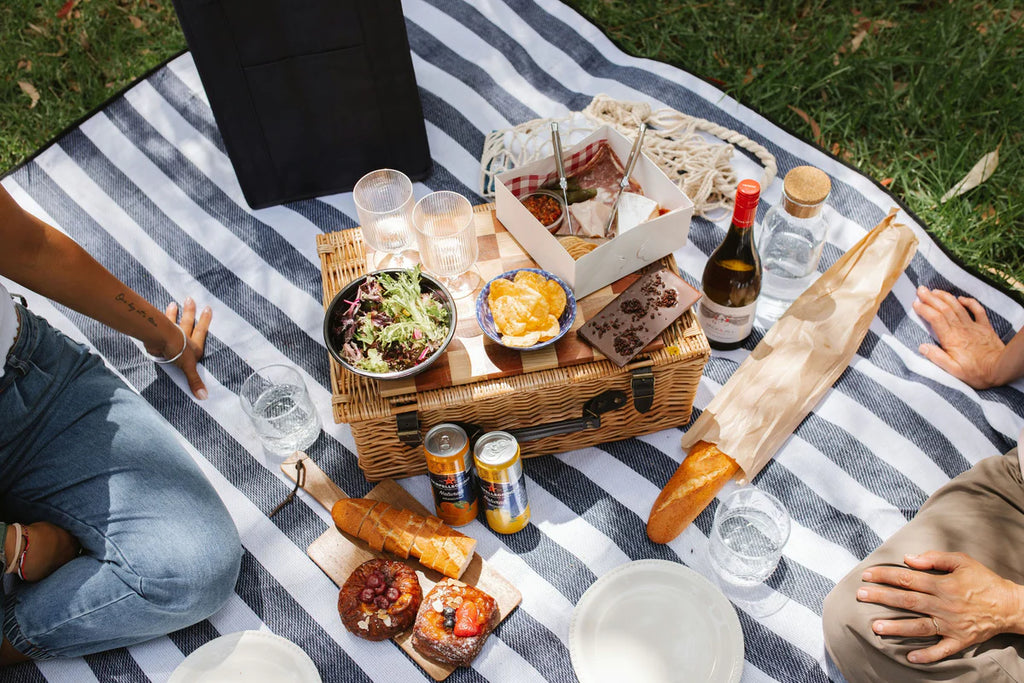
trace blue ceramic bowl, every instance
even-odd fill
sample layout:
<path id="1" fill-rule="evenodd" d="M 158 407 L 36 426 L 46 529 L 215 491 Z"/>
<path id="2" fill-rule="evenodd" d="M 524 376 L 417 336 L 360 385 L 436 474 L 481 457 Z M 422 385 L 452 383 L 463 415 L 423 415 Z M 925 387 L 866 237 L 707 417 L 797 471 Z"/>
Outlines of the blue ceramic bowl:
<path id="1" fill-rule="evenodd" d="M 572 289 L 562 280 L 556 276 L 546 271 L 533 268 L 521 268 L 505 272 L 489 281 L 480 292 L 476 301 L 476 317 L 481 330 L 491 339 L 500 345 L 522 351 L 530 351 L 543 348 L 554 343 L 564 336 L 572 326 L 576 316 L 577 307 L 576 302 Z M 515 274 L 521 271 L 527 271 L 537 273 L 547 279 L 556 281 L 562 288 L 566 295 L 566 305 L 559 319 L 559 333 L 552 338 L 528 347 L 521 347 L 509 346 L 502 343 L 502 335 L 495 324 L 488 301 L 492 282 L 498 279 L 514 280 Z"/>

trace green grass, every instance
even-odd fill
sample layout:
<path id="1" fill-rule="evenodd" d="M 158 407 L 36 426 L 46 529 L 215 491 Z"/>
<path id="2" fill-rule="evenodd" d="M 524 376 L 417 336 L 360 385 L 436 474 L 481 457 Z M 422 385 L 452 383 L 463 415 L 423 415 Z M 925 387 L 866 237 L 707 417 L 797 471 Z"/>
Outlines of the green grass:
<path id="1" fill-rule="evenodd" d="M 670 63 L 715 82 L 733 97 L 848 162 L 901 197 L 947 247 L 967 263 L 983 270 L 994 269 L 1024 282 L 1024 161 L 1020 151 L 1024 129 L 1024 11 L 1012 2 L 962 2 L 957 0 L 922 2 L 737 2 L 669 3 L 662 0 L 569 0 L 569 4 L 596 22 L 625 52 Z M 1001 160 L 994 174 L 982 186 L 944 204 L 938 201 L 983 155 L 999 147 Z"/>
<path id="2" fill-rule="evenodd" d="M 917 213 L 948 248 L 967 263 L 983 270 L 991 268 L 1024 282 L 1024 161 L 1019 150 L 1024 139 L 1024 10 L 1011 2 L 968 2 L 960 0 L 913 2 L 764 2 L 746 1 L 668 2 L 664 0 L 569 0 L 569 4 L 593 20 L 626 52 L 671 63 L 717 83 L 731 95 L 887 185 Z M 5 0 L 0 6 L 0 170 L 5 173 L 86 113 L 185 46 L 170 0 L 78 0 L 64 17 L 60 1 Z M 980 187 L 942 205 L 938 199 L 983 156 L 999 146 L 1001 158 L 997 171 Z M 30 83 L 40 95 L 35 107 L 18 82 Z"/>
<path id="3" fill-rule="evenodd" d="M 4 0 L 0 5 L 0 155 L 0 172 L 8 171 L 73 123 L 154 67 L 186 46 L 170 0 L 80 0 L 63 16 L 57 16 L 63 7 L 63 0 Z M 38 101 L 32 107 L 32 99 L 18 83 L 28 84 L 38 92 Z"/>

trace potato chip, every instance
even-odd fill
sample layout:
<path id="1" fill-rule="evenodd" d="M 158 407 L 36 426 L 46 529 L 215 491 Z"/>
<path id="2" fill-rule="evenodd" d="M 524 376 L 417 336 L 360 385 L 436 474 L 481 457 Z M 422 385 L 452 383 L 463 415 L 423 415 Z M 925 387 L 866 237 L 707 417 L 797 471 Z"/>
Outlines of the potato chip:
<path id="1" fill-rule="evenodd" d="M 503 335 L 502 342 L 505 346 L 520 348 L 529 347 L 538 343 L 541 333 L 538 331 L 533 331 L 522 335 Z"/>
<path id="2" fill-rule="evenodd" d="M 540 330 L 540 337 L 539 341 L 546 341 L 558 335 L 560 331 L 560 325 L 558 320 L 555 316 L 548 314 L 547 325 L 544 329 Z"/>
<path id="3" fill-rule="evenodd" d="M 518 335 L 526 332 L 529 319 L 529 312 L 525 305 L 515 296 L 503 296 L 496 299 L 490 306 L 492 315 L 496 326 L 503 335 Z"/>
<path id="4" fill-rule="evenodd" d="M 524 285 L 519 285 L 519 291 L 515 298 L 519 302 L 523 304 L 526 310 L 527 324 L 529 329 L 539 329 L 543 326 L 549 312 L 549 308 L 546 298 L 537 290 Z"/>
<path id="5" fill-rule="evenodd" d="M 541 291 L 548 303 L 549 307 L 549 314 L 553 315 L 557 318 L 560 317 L 567 303 L 567 298 L 564 290 L 560 283 L 555 280 L 546 280 Z"/>
<path id="6" fill-rule="evenodd" d="M 524 284 L 539 292 L 542 291 L 545 284 L 548 280 L 542 275 L 536 272 L 525 270 L 521 270 L 516 273 L 513 280 L 517 284 Z"/>
<path id="7" fill-rule="evenodd" d="M 503 296 L 515 294 L 518 291 L 514 282 L 503 278 L 499 278 L 490 283 L 490 287 L 489 298 L 497 298 Z"/>

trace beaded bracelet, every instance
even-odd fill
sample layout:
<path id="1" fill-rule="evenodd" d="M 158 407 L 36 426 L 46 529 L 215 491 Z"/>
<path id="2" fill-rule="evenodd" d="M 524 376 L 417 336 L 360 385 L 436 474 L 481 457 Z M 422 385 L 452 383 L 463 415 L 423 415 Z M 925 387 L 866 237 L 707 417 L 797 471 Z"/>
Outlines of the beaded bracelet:
<path id="1" fill-rule="evenodd" d="M 187 346 L 187 337 L 183 329 L 179 326 L 178 328 L 181 333 L 183 341 L 183 345 L 181 349 L 177 354 L 170 358 L 161 358 L 151 355 L 151 359 L 158 364 L 171 364 L 178 360 L 183 354 Z"/>

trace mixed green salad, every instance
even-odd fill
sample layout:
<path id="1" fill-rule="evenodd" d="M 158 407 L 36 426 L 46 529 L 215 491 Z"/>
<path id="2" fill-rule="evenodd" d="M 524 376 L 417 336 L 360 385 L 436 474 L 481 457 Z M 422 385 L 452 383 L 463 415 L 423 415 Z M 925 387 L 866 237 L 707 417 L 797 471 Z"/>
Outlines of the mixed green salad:
<path id="1" fill-rule="evenodd" d="M 369 275 L 359 287 L 353 299 L 342 302 L 348 306 L 340 306 L 335 309 L 330 325 L 330 330 L 343 358 L 356 368 L 375 373 L 386 373 L 404 370 L 419 364 L 440 348 L 450 328 L 449 313 L 443 301 L 433 292 L 421 292 L 420 265 L 412 269 L 398 272 Z"/>

